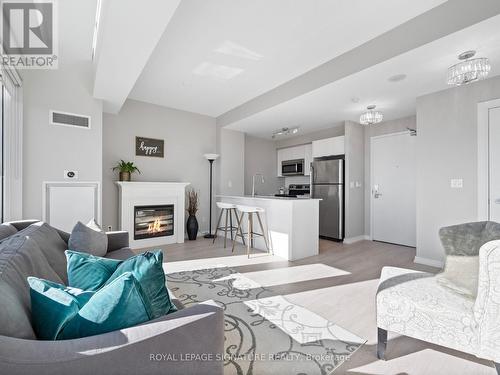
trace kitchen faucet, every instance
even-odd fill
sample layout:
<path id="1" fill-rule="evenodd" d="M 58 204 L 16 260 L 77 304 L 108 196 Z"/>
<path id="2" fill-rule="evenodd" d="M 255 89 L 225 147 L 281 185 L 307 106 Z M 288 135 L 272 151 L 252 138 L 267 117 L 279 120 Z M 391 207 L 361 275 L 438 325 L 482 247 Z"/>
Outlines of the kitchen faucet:
<path id="1" fill-rule="evenodd" d="M 261 183 L 263 184 L 265 182 L 264 175 L 260 173 L 256 173 L 258 174 L 254 174 L 252 178 L 252 197 L 256 196 L 255 195 L 255 177 L 260 176 L 261 178 Z"/>

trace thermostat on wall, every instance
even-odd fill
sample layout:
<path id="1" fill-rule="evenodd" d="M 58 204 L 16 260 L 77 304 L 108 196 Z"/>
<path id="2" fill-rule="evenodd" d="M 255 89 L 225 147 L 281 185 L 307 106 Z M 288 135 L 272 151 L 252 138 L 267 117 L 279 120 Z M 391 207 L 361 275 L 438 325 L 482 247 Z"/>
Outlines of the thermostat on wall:
<path id="1" fill-rule="evenodd" d="M 67 179 L 74 180 L 78 179 L 78 171 L 72 170 L 65 170 L 64 173 L 64 179 Z"/>

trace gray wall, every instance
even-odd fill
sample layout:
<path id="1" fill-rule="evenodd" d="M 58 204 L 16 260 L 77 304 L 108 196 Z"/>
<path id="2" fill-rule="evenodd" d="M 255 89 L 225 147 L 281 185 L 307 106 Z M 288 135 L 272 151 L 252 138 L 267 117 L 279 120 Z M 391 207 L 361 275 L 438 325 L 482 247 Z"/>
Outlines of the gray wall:
<path id="1" fill-rule="evenodd" d="M 371 147 L 370 138 L 376 136 L 400 132 L 407 130 L 407 128 L 414 129 L 417 127 L 415 115 L 409 117 L 383 122 L 382 123 L 365 127 L 365 149 L 364 153 L 365 157 L 365 175 L 364 179 L 365 183 L 364 189 L 365 213 L 365 234 L 370 235 L 370 218 L 371 212 L 370 208 L 371 192 L 371 173 Z"/>
<path id="2" fill-rule="evenodd" d="M 215 119 L 209 117 L 132 100 L 127 100 L 118 115 L 104 114 L 103 121 L 103 222 L 105 227 L 110 226 L 117 229 L 118 217 L 118 190 L 114 183 L 117 179 L 117 173 L 111 170 L 118 160 L 122 159 L 135 162 L 143 174 L 134 174 L 133 179 L 139 181 L 166 181 L 191 182 L 191 187 L 199 191 L 200 201 L 200 211 L 197 216 L 200 224 L 200 231 L 208 230 L 208 223 L 209 163 L 204 159 L 203 154 L 215 152 L 216 146 Z M 135 156 L 135 136 L 141 136 L 165 140 L 165 158 L 159 158 Z"/>
<path id="3" fill-rule="evenodd" d="M 500 77 L 495 77 L 488 80 L 431 94 L 417 98 L 417 124 L 418 128 L 417 149 L 417 257 L 438 261 L 444 260 L 444 253 L 438 237 L 439 228 L 449 225 L 477 220 L 477 106 L 478 102 L 500 98 Z M 451 178 L 463 178 L 464 185 L 462 189 L 450 189 Z"/>
<path id="4" fill-rule="evenodd" d="M 276 193 L 278 189 L 277 164 L 277 157 L 276 146 L 274 142 L 264 139 L 247 135 L 245 137 L 245 194 L 251 194 L 252 188 L 252 176 L 257 173 L 263 174 L 265 178 L 265 184 L 261 183 L 260 179 L 256 179 L 256 193 L 260 195 L 266 195 Z"/>
<path id="5" fill-rule="evenodd" d="M 92 90 L 90 86 L 92 74 L 92 64 L 67 65 L 56 70 L 23 70 L 24 111 L 23 150 L 23 217 L 27 219 L 42 219 L 42 181 L 64 181 L 64 170 L 77 170 L 79 174 L 79 181 L 102 182 L 102 102 L 91 97 Z M 87 130 L 49 124 L 49 110 L 54 110 L 91 116 L 91 129 Z"/>
<path id="6" fill-rule="evenodd" d="M 346 201 L 345 224 L 345 238 L 353 238 L 365 235 L 364 224 L 364 172 L 365 168 L 364 147 L 364 127 L 358 123 L 347 121 L 345 123 L 345 156 L 346 160 L 345 171 L 345 197 Z M 356 182 L 361 183 L 361 187 L 356 187 Z"/>
<path id="7" fill-rule="evenodd" d="M 245 133 L 237 131 L 219 128 L 217 138 L 218 140 L 217 151 L 220 155 L 220 159 L 217 161 L 219 170 L 219 177 L 217 192 L 226 195 L 243 195 L 245 189 L 244 185 L 245 175 Z"/>
<path id="8" fill-rule="evenodd" d="M 310 143 L 316 140 L 344 135 L 344 121 L 335 123 L 327 128 L 306 134 L 276 141 L 276 148 L 283 148 Z"/>

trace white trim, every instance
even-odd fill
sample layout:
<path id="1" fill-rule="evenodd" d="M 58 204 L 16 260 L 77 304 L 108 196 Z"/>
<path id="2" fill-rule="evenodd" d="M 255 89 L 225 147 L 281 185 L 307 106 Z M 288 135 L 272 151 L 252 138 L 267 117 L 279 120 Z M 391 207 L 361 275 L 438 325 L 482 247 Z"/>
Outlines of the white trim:
<path id="1" fill-rule="evenodd" d="M 49 218 L 49 208 L 50 204 L 49 197 L 49 187 L 65 186 L 86 187 L 84 186 L 95 187 L 95 203 L 94 212 L 96 212 L 95 219 L 98 225 L 102 225 L 102 215 L 101 194 L 102 194 L 100 182 L 96 181 L 82 182 L 67 181 L 69 182 L 59 181 L 54 182 L 50 181 L 42 181 L 42 221 L 46 222 L 50 225 Z"/>
<path id="2" fill-rule="evenodd" d="M 416 263 L 431 266 L 439 268 L 443 268 L 445 262 L 428 258 L 418 257 L 416 256 L 414 259 L 414 263 Z"/>
<path id="3" fill-rule="evenodd" d="M 368 235 L 363 235 L 354 237 L 348 238 L 346 238 L 343 240 L 344 244 L 351 244 L 362 241 L 366 240 L 370 240 L 370 236 Z"/>
<path id="4" fill-rule="evenodd" d="M 51 125 L 62 126 L 80 129 L 86 130 L 90 130 L 91 128 L 91 116 L 73 113 L 56 110 L 49 110 L 49 124 Z M 73 116 L 85 118 L 89 119 L 88 120 L 88 127 L 86 127 L 75 125 L 61 123 L 53 122 L 53 113 L 58 113 Z"/>
<path id="5" fill-rule="evenodd" d="M 370 137 L 370 183 L 369 187 L 370 201 L 370 232 L 368 236 L 368 240 L 373 240 L 373 212 L 374 214 L 373 205 L 373 193 L 372 189 L 373 185 L 373 176 L 374 178 L 373 167 L 374 161 L 373 154 L 373 140 L 389 137 L 403 135 L 408 134 L 412 135 L 410 130 L 403 131 L 391 133 L 375 136 Z"/>
<path id="6" fill-rule="evenodd" d="M 477 199 L 478 207 L 478 220 L 481 221 L 489 220 L 490 216 L 489 198 L 489 172 L 490 168 L 489 163 L 489 112 L 491 109 L 500 107 L 500 99 L 497 99 L 478 103 L 477 111 L 478 115 L 477 131 L 478 137 L 478 163 L 477 167 L 478 193 Z"/>

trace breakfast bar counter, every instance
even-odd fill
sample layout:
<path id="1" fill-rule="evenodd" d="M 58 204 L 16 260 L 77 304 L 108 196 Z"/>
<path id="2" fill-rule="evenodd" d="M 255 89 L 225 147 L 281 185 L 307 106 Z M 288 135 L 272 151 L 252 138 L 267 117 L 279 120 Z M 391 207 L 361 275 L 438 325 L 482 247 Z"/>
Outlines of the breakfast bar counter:
<path id="1" fill-rule="evenodd" d="M 262 218 L 269 235 L 269 244 L 275 255 L 291 261 L 319 254 L 319 199 L 264 196 L 245 196 L 217 195 L 217 201 L 245 206 L 259 207 L 264 209 L 265 213 Z M 261 250 L 266 251 L 265 241 L 259 237 L 254 240 L 254 247 Z M 245 219 L 243 224 L 243 231 L 247 232 L 247 224 Z M 238 245 L 235 251 L 243 251 L 242 245 Z M 261 230 L 254 225 L 254 231 Z M 242 242 L 239 236 L 237 241 Z"/>

